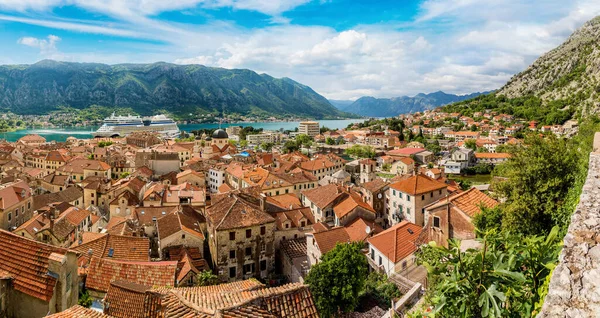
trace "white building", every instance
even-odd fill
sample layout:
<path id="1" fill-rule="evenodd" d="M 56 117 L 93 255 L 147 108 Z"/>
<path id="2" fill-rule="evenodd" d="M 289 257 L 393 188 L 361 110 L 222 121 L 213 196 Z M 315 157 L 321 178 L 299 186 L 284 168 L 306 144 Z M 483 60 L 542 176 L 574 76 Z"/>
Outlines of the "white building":
<path id="1" fill-rule="evenodd" d="M 208 174 L 208 186 L 210 193 L 214 193 L 218 192 L 218 188 L 225 182 L 225 166 L 217 166 L 219 167 L 214 167 L 209 169 Z"/>
<path id="2" fill-rule="evenodd" d="M 314 121 L 305 121 L 299 123 L 299 133 L 301 134 L 305 134 L 311 137 L 313 137 L 319 135 L 320 133 L 319 123 Z"/>

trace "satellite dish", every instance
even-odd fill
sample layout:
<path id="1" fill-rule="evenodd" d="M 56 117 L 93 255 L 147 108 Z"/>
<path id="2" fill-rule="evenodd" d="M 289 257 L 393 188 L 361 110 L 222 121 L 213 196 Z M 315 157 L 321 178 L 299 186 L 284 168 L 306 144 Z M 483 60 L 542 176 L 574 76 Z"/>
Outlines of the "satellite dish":
<path id="1" fill-rule="evenodd" d="M 366 234 L 369 235 L 371 232 L 371 227 L 369 226 L 368 225 L 365 229 Z"/>

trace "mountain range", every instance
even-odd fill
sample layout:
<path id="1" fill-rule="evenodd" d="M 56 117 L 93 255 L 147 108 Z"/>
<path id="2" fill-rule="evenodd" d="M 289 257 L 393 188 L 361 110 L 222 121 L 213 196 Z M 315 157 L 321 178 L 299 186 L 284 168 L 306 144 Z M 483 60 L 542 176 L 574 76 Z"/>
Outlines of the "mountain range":
<path id="1" fill-rule="evenodd" d="M 81 109 L 94 105 L 116 107 L 128 107 L 143 115 L 164 111 L 176 114 L 199 114 L 224 111 L 229 114 L 268 116 L 297 116 L 317 119 L 347 117 L 352 116 L 333 107 L 325 98 L 306 86 L 287 78 L 275 78 L 265 74 L 258 74 L 250 70 L 214 68 L 197 65 L 179 65 L 160 62 L 151 64 L 129 64 L 109 65 L 93 63 L 74 63 L 45 60 L 31 65 L 0 65 L 0 110 L 22 114 L 45 114 L 64 106 Z"/>
<path id="2" fill-rule="evenodd" d="M 362 97 L 353 102 L 349 101 L 329 100 L 330 103 L 343 111 L 369 117 L 391 117 L 406 113 L 417 112 L 437 108 L 437 107 L 473 98 L 483 94 L 487 94 L 490 92 L 475 93 L 464 95 L 460 95 L 448 94 L 441 91 L 427 94 L 422 93 L 418 94 L 413 97 L 406 96 L 390 98 L 377 98 L 368 96 Z"/>

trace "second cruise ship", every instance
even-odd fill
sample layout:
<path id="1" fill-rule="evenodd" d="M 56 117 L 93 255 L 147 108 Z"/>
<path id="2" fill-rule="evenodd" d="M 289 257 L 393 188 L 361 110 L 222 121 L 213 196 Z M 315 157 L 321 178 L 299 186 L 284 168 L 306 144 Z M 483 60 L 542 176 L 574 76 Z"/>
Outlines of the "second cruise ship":
<path id="1" fill-rule="evenodd" d="M 105 118 L 103 124 L 96 132 L 91 134 L 95 137 L 123 137 L 134 132 L 147 131 L 160 133 L 163 137 L 170 138 L 175 138 L 179 136 L 180 132 L 176 122 L 164 115 L 157 115 L 149 117 L 131 116 L 133 115 L 123 116 L 117 116 L 113 113 L 110 117 Z"/>

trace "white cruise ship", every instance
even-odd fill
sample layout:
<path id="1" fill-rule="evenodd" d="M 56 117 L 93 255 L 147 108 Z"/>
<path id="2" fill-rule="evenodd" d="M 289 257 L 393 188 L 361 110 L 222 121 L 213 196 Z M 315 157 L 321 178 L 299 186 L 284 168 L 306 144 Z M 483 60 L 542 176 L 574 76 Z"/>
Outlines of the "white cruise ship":
<path id="1" fill-rule="evenodd" d="M 117 116 L 113 113 L 110 117 L 105 118 L 103 124 L 96 132 L 92 133 L 92 136 L 97 137 L 124 137 L 131 133 L 143 131 L 157 132 L 168 138 L 175 138 L 179 136 L 180 131 L 176 123 L 171 119 L 163 115 L 158 115 L 149 117 L 131 116 Z"/>

